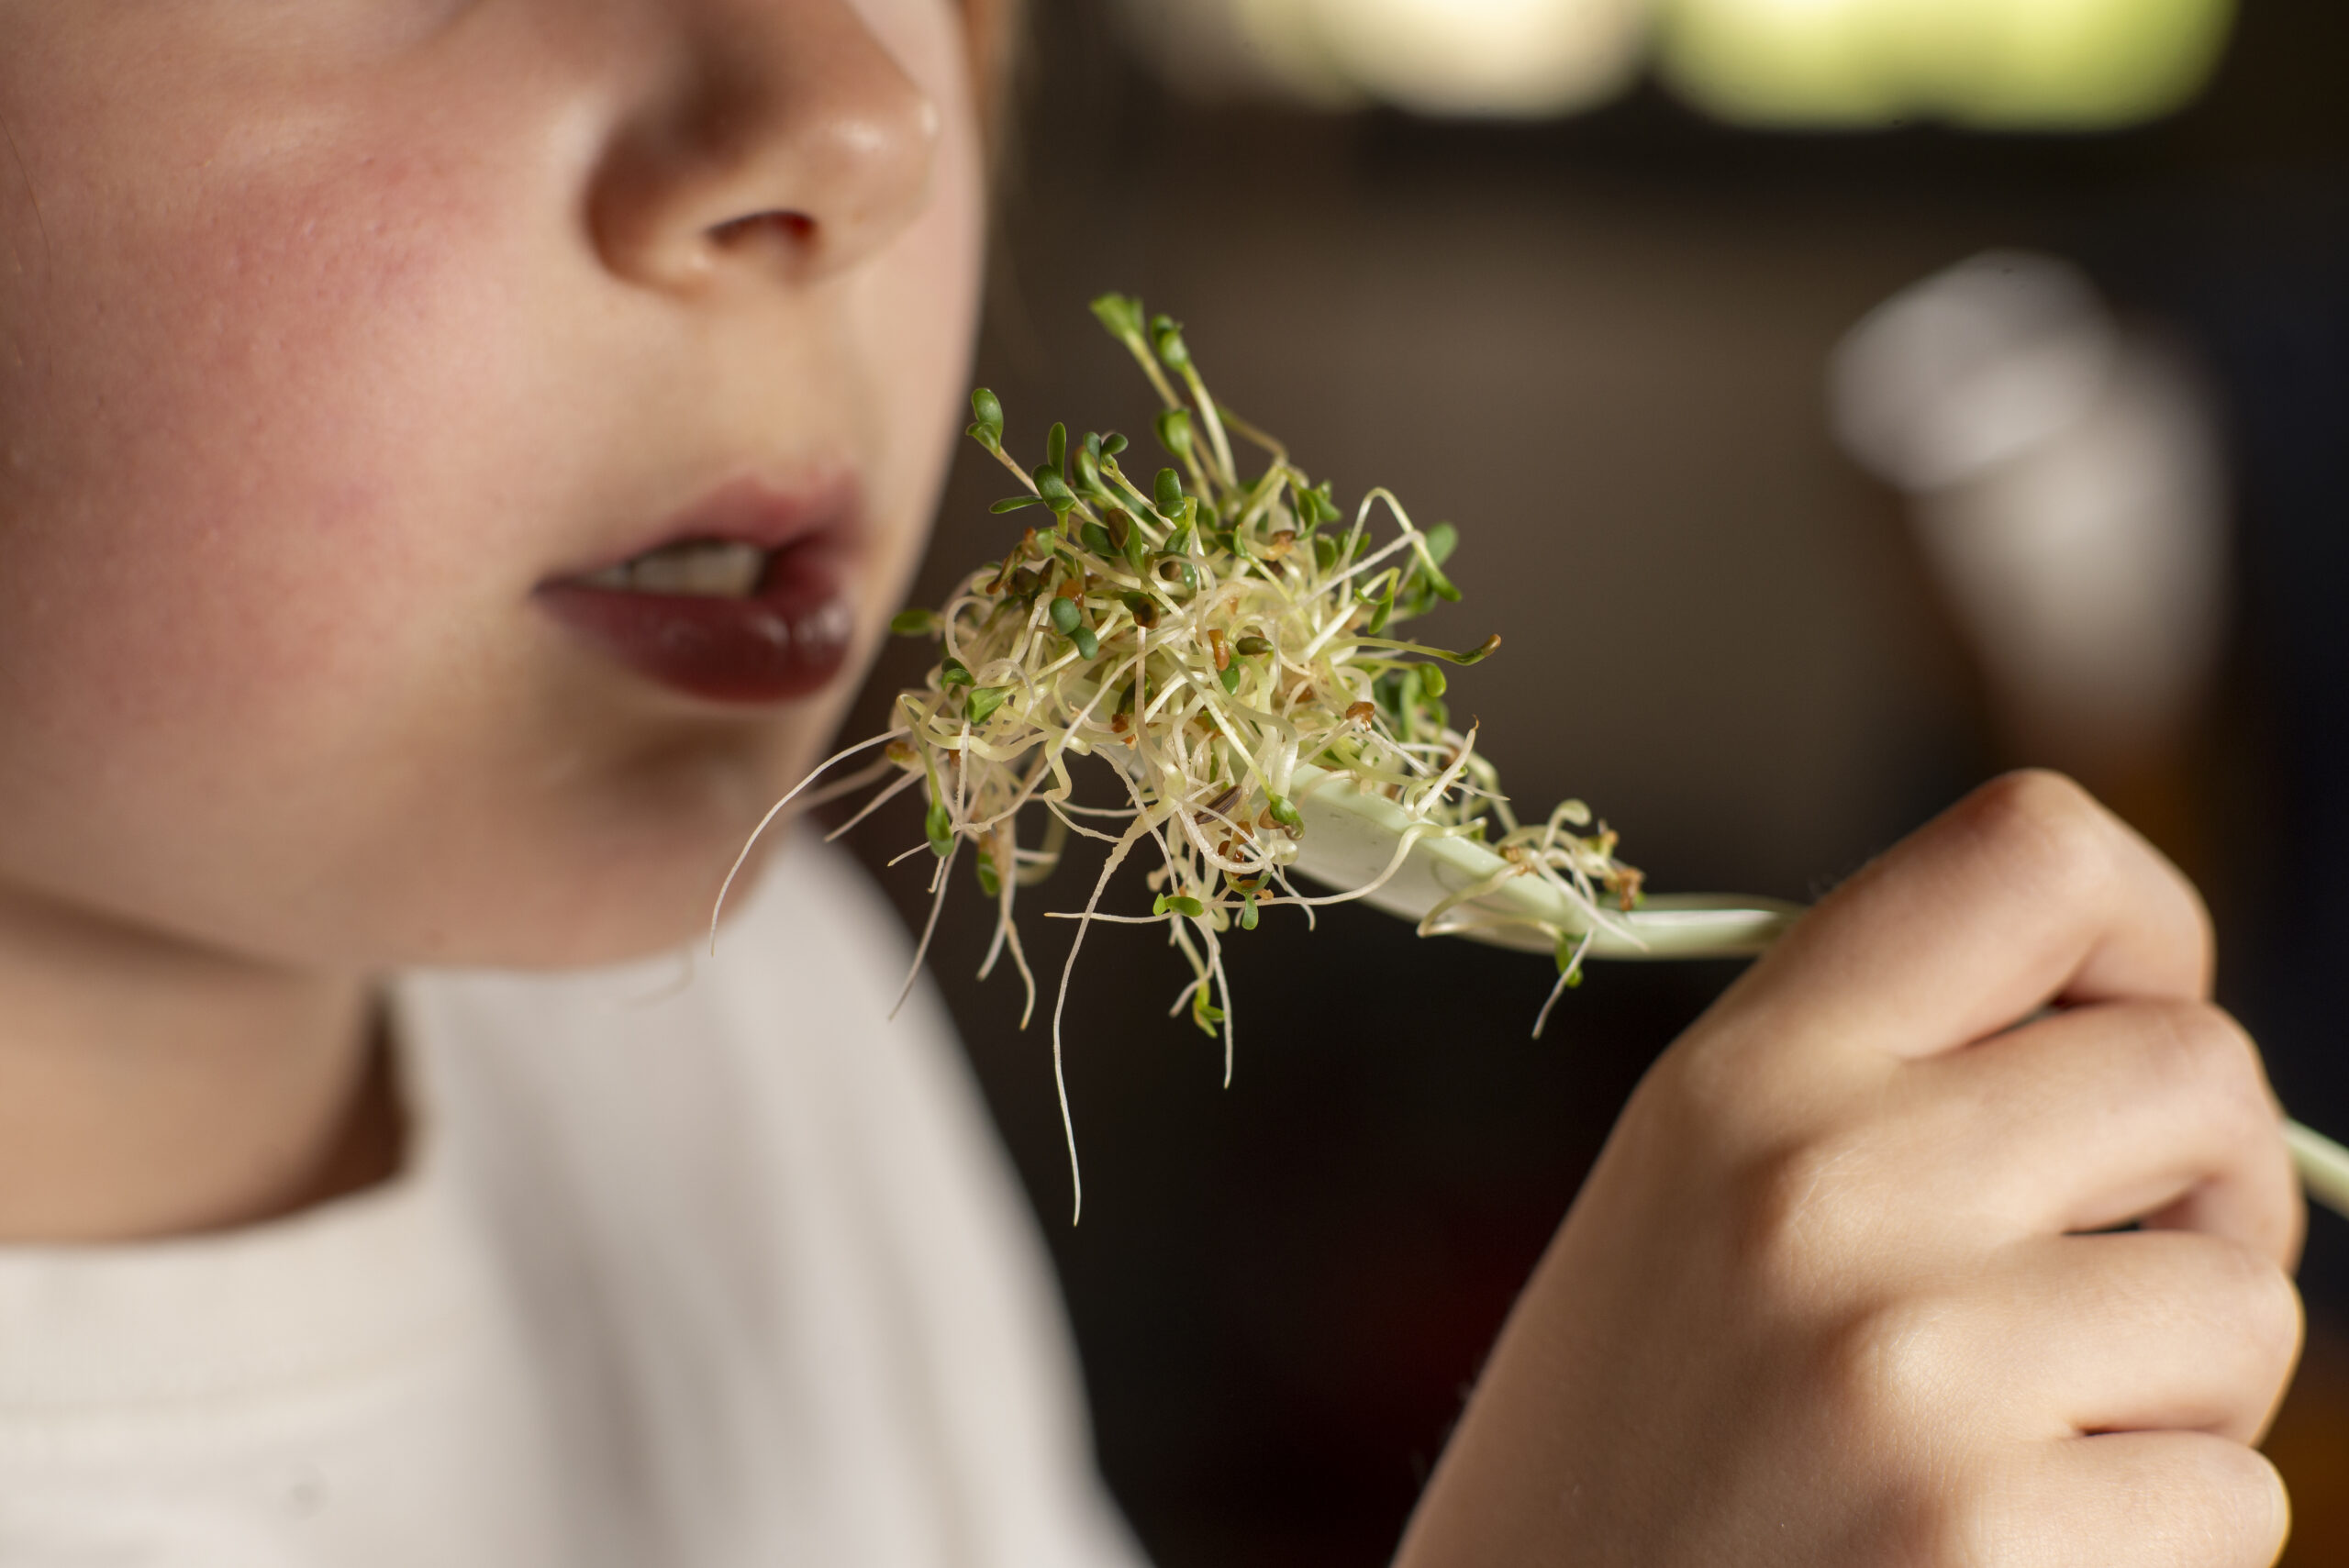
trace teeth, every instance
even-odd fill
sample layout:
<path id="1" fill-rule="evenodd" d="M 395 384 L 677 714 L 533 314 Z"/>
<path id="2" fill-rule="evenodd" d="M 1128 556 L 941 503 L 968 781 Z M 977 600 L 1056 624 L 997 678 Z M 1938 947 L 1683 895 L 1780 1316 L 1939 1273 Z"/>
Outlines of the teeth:
<path id="1" fill-rule="evenodd" d="M 642 593 L 746 598 L 756 590 L 766 563 L 766 551 L 740 542 L 689 541 L 660 549 L 579 579 L 585 586 Z"/>

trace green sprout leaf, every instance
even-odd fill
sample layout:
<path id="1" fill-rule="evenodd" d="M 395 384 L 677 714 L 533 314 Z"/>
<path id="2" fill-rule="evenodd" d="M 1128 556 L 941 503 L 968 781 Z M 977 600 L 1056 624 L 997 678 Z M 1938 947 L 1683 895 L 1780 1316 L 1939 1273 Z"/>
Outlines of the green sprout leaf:
<path id="1" fill-rule="evenodd" d="M 1130 568 L 1139 576 L 1147 571 L 1151 554 L 1149 541 L 1140 528 L 1133 527 L 1129 523 L 1121 546 L 1121 552 Z"/>
<path id="2" fill-rule="evenodd" d="M 1479 662 L 1497 651 L 1502 642 L 1500 635 L 1495 632 L 1475 649 L 1463 652 L 1447 653 L 1438 651 L 1437 655 L 1457 665 L 1466 666 Z"/>
<path id="3" fill-rule="evenodd" d="M 1458 543 L 1458 531 L 1453 523 L 1444 520 L 1426 530 L 1425 544 L 1427 554 L 1437 566 L 1441 566 L 1453 554 Z"/>
<path id="4" fill-rule="evenodd" d="M 1309 532 L 1323 525 L 1340 520 L 1342 515 L 1331 497 L 1330 482 L 1324 481 L 1318 484 L 1299 489 L 1295 495 L 1295 510 L 1306 532 Z"/>
<path id="5" fill-rule="evenodd" d="M 1192 1009 L 1194 1023 L 1205 1033 L 1213 1036 L 1226 1017 L 1225 1012 L 1209 1002 L 1206 986 L 1202 984 L 1194 993 Z"/>
<path id="6" fill-rule="evenodd" d="M 1241 673 L 1241 667 L 1235 663 L 1217 673 L 1217 677 L 1227 695 L 1235 693 L 1240 683 Z"/>
<path id="7" fill-rule="evenodd" d="M 1301 816 L 1294 805 L 1286 796 L 1272 795 L 1268 797 L 1267 813 L 1275 822 L 1286 828 L 1301 828 L 1303 824 Z"/>
<path id="8" fill-rule="evenodd" d="M 1016 688 L 1008 685 L 974 688 L 966 698 L 965 712 L 972 724 L 983 724 L 998 709 Z"/>
<path id="9" fill-rule="evenodd" d="M 1100 523 L 1088 521 L 1082 525 L 1079 536 L 1086 548 L 1104 559 L 1116 558 L 1119 553 L 1108 529 Z"/>
<path id="10" fill-rule="evenodd" d="M 1055 422 L 1047 432 L 1045 446 L 1045 466 L 1057 471 L 1064 471 L 1067 447 L 1067 430 L 1064 423 Z"/>
<path id="11" fill-rule="evenodd" d="M 991 899 L 998 896 L 1000 893 L 1000 881 L 992 860 L 988 855 L 981 853 L 974 862 L 974 873 L 979 885 L 985 895 Z"/>
<path id="12" fill-rule="evenodd" d="M 1035 470 L 1033 474 L 1041 499 L 1054 514 L 1056 517 L 1063 518 L 1077 506 L 1077 498 L 1067 484 L 1058 469 L 1050 465 L 1043 465 Z"/>
<path id="13" fill-rule="evenodd" d="M 1069 635 L 1081 657 L 1088 661 L 1097 658 L 1099 649 L 1097 636 L 1091 628 L 1081 626 Z"/>
<path id="14" fill-rule="evenodd" d="M 1152 912 L 1154 916 L 1164 916 L 1171 913 L 1197 919 L 1205 917 L 1205 906 L 1196 897 L 1181 895 L 1161 895 L 1154 902 Z"/>
<path id="15" fill-rule="evenodd" d="M 1075 600 L 1069 597 L 1056 595 L 1051 603 L 1049 616 L 1054 628 L 1063 636 L 1071 635 L 1081 627 L 1082 613 Z"/>
<path id="16" fill-rule="evenodd" d="M 1270 641 L 1261 636 L 1251 634 L 1238 638 L 1233 650 L 1241 656 L 1254 657 L 1271 653 L 1273 646 Z"/>
<path id="17" fill-rule="evenodd" d="M 1004 424 L 1003 409 L 996 394 L 985 387 L 974 389 L 971 399 L 974 420 L 965 432 L 989 452 L 999 451 Z"/>
<path id="18" fill-rule="evenodd" d="M 1185 495 L 1179 474 L 1172 467 L 1162 467 L 1154 479 L 1153 501 L 1160 515 L 1170 521 L 1178 519 L 1184 512 Z"/>
<path id="19" fill-rule="evenodd" d="M 910 608 L 897 613 L 889 622 L 889 629 L 896 636 L 936 636 L 941 629 L 942 620 L 937 612 L 924 608 Z"/>
<path id="20" fill-rule="evenodd" d="M 1191 357 L 1182 336 L 1181 324 L 1163 314 L 1152 318 L 1150 324 L 1150 336 L 1152 346 L 1161 361 L 1170 369 L 1181 371 L 1191 366 Z"/>
<path id="21" fill-rule="evenodd" d="M 974 678 L 966 665 L 957 658 L 949 656 L 941 660 L 940 680 L 942 686 L 961 686 L 967 687 L 974 685 Z"/>
<path id="22" fill-rule="evenodd" d="M 1121 339 L 1138 338 L 1141 335 L 1144 317 L 1142 303 L 1138 298 L 1110 292 L 1091 301 L 1091 311 L 1111 334 Z"/>
<path id="23" fill-rule="evenodd" d="M 1188 409 L 1174 408 L 1163 411 L 1156 418 L 1156 433 L 1163 447 L 1178 457 L 1186 457 L 1192 450 L 1191 417 Z"/>
<path id="24" fill-rule="evenodd" d="M 1001 499 L 992 504 L 989 509 L 992 513 L 1000 515 L 1043 504 L 1041 496 L 1034 495 L 1019 495 Z"/>
<path id="25" fill-rule="evenodd" d="M 1129 443 L 1127 438 L 1120 433 L 1111 432 L 1104 438 L 1101 446 L 1101 451 L 1106 457 L 1114 458 L 1127 450 Z"/>
<path id="26" fill-rule="evenodd" d="M 1440 560 L 1431 545 L 1437 535 L 1432 530 L 1419 540 L 1415 555 L 1415 570 L 1437 597 L 1449 602 L 1456 602 L 1460 597 L 1460 592 L 1442 573 L 1438 563 Z M 1451 541 L 1444 553 L 1449 554 L 1451 546 L 1456 546 L 1456 530 L 1449 530 L 1449 525 L 1438 525 L 1450 533 Z"/>
<path id="27" fill-rule="evenodd" d="M 930 845 L 939 858 L 943 859 L 952 854 L 954 847 L 954 837 L 952 817 L 943 799 L 933 799 L 925 816 L 925 831 Z"/>

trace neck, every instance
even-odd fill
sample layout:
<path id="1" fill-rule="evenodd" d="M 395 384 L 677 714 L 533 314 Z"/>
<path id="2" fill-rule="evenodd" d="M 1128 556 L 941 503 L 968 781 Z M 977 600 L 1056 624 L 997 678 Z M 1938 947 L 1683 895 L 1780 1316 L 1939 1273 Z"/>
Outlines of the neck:
<path id="1" fill-rule="evenodd" d="M 397 1121 L 370 987 L 362 976 L 314 973 L 265 964 L 0 889 L 0 1243 L 118 1242 L 221 1229 L 275 1217 L 388 1175 L 397 1162 Z"/>

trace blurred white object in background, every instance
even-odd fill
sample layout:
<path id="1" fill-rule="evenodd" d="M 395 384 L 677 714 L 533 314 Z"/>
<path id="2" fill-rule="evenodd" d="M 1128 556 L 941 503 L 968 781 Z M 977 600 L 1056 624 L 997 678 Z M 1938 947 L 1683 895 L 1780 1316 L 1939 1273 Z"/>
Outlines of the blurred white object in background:
<path id="1" fill-rule="evenodd" d="M 1453 116 L 1547 117 L 1586 107 L 1615 95 L 1634 79 L 1646 39 L 1649 0 L 1241 0 L 1243 11 L 1301 7 L 1313 17 L 1314 28 L 1336 70 L 1376 98 L 1423 113 Z"/>
<path id="2" fill-rule="evenodd" d="M 1377 100 L 1431 116 L 1475 117 L 1544 117 L 1589 107 L 1620 93 L 1637 75 L 1647 39 L 1653 0 L 1123 0 L 1139 39 L 1178 84 L 1204 94 L 1271 93 L 1330 106 Z"/>
<path id="3" fill-rule="evenodd" d="M 1987 676 L 1997 706 L 2032 760 L 2086 771 L 2174 742 L 2205 694 L 2221 652 L 2229 600 L 2229 529 L 2215 412 L 2188 364 L 2156 338 L 2116 322 L 2087 278 L 2068 263 L 2026 252 L 1987 252 L 1910 286 L 1861 320 L 1834 352 L 1829 377 L 1836 436 L 1857 461 L 1909 495 L 1920 543 Z"/>

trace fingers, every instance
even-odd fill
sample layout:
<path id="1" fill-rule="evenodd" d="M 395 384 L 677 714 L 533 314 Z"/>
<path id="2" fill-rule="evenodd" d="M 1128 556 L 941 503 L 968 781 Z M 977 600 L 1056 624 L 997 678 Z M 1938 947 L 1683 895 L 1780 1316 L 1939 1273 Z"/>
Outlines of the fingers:
<path id="1" fill-rule="evenodd" d="M 1910 1058 L 1958 1047 L 2009 1025 L 2051 1001 L 2088 1002 L 2127 996 L 2198 998 L 2208 991 L 2211 939 L 2199 898 L 2176 870 L 2073 784 L 2051 773 L 2013 773 L 1984 786 L 1864 871 L 1814 910 L 1746 978 L 1740 1002 L 1758 1038 L 1867 1047 Z"/>
<path id="2" fill-rule="evenodd" d="M 2110 1431 L 2166 1429 L 2202 1431 L 2244 1443 L 2255 1442 L 2266 1429 L 2298 1359 L 2303 1325 L 2298 1295 L 2281 1268 L 2227 1240 L 2173 1230 L 2037 1239 L 2014 1250 L 1984 1271 L 1973 1289 L 1979 1344 L 1961 1348 L 2020 1409 L 2026 1428 L 2061 1436 Z"/>
<path id="3" fill-rule="evenodd" d="M 1934 1160 L 1947 1200 L 1983 1209 L 2011 1233 L 2099 1229 L 2132 1219 L 2223 1235 L 2282 1267 L 2296 1258 L 2304 1223 L 2303 1201 L 2281 1133 L 2281 1117 L 2251 1040 L 2224 1012 L 2203 1003 L 2138 1000 L 2073 1008 L 1910 1067 L 1900 1075 L 1906 1110 L 1892 1135 Z"/>
<path id="4" fill-rule="evenodd" d="M 2130 1432 L 2076 1438 L 2047 1445 L 2029 1445 L 2014 1456 L 2012 1473 L 1955 1522 L 1954 1561 L 1996 1562 L 2012 1568 L 2269 1568 L 2280 1553 L 2289 1527 L 2289 1502 L 2274 1467 L 2256 1451 L 2226 1439 L 2193 1432 Z"/>

